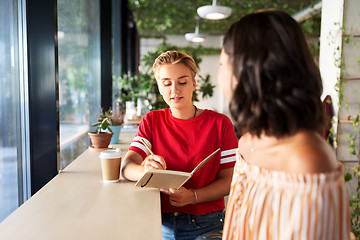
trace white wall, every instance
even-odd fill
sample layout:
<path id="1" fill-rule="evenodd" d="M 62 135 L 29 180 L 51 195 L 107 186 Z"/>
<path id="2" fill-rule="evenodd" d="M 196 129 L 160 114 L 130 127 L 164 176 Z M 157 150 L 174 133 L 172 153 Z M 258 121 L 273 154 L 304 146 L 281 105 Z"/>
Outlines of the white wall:
<path id="1" fill-rule="evenodd" d="M 332 99 L 335 112 L 335 116 L 337 116 L 338 110 L 337 106 L 338 104 L 338 94 L 335 90 L 335 86 L 340 76 L 340 70 L 339 66 L 341 63 L 341 59 L 342 37 L 341 28 L 343 25 L 343 0 L 322 0 L 322 17 L 321 22 L 320 45 L 319 66 L 321 74 L 323 81 L 323 85 L 324 89 L 322 98 L 325 98 L 326 95 L 330 95 Z"/>

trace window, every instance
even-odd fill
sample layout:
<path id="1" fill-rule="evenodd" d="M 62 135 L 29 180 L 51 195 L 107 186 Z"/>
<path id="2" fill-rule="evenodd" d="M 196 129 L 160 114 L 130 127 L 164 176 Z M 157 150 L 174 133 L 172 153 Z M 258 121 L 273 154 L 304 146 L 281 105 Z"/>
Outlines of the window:
<path id="1" fill-rule="evenodd" d="M 58 18 L 58 52 L 59 74 L 59 107 L 60 129 L 60 169 L 64 168 L 73 160 L 83 152 L 89 145 L 89 139 L 87 134 L 89 130 L 89 122 L 94 122 L 94 113 L 99 112 L 100 104 L 100 27 L 99 0 L 91 0 L 87 1 L 79 0 L 57 0 Z"/>
<path id="2" fill-rule="evenodd" d="M 27 92 L 24 70 L 23 46 L 22 29 L 22 11 L 23 2 L 20 0 L 6 0 L 1 2 L 0 15 L 0 110 L 0 207 L 0 222 L 19 206 L 23 201 L 29 197 L 28 193 L 27 168 L 28 161 L 26 159 L 24 151 L 27 147 L 28 141 L 26 141 L 28 121 L 25 113 L 28 100 L 25 97 Z"/>

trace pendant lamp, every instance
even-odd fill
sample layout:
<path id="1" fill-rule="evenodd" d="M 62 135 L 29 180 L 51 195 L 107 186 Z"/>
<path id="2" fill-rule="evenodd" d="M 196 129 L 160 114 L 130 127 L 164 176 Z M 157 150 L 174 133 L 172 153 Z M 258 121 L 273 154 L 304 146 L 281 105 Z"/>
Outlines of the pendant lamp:
<path id="1" fill-rule="evenodd" d="M 220 6 L 216 5 L 216 0 L 213 0 L 213 1 L 212 5 L 208 5 L 204 6 L 198 8 L 197 11 L 200 17 L 211 20 L 217 20 L 224 19 L 230 16 L 232 12 L 232 9 L 229 7 L 224 6 Z"/>
<path id="2" fill-rule="evenodd" d="M 206 35 L 202 34 L 199 33 L 199 19 L 198 17 L 194 18 L 196 19 L 196 25 L 195 32 L 193 33 L 186 33 L 185 36 L 186 40 L 189 41 L 197 43 L 204 42 L 206 37 Z"/>

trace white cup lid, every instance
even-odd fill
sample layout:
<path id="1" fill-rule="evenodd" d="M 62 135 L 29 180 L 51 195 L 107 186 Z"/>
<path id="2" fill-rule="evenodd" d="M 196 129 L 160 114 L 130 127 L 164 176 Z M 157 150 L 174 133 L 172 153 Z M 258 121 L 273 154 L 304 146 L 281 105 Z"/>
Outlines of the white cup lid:
<path id="1" fill-rule="evenodd" d="M 101 158 L 107 159 L 120 158 L 121 156 L 121 152 L 120 148 L 116 148 L 114 149 L 107 150 L 101 151 L 101 152 L 99 156 Z"/>

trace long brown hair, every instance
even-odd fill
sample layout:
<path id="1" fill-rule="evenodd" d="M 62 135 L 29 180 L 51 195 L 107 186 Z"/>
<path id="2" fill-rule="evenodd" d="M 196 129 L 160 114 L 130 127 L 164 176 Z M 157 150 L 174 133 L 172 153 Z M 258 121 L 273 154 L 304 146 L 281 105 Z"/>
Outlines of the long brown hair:
<path id="1" fill-rule="evenodd" d="M 320 131 L 325 121 L 325 116 L 322 103 L 320 98 L 322 93 L 322 83 L 319 70 L 315 63 L 310 51 L 305 37 L 300 26 L 292 17 L 285 13 L 277 10 L 268 10 L 247 15 L 232 25 L 224 36 L 223 47 L 225 52 L 229 57 L 237 83 L 230 104 L 230 111 L 241 133 L 248 132 L 259 136 L 263 131 L 267 135 L 281 137 L 293 134 L 300 129 L 306 129 Z"/>

